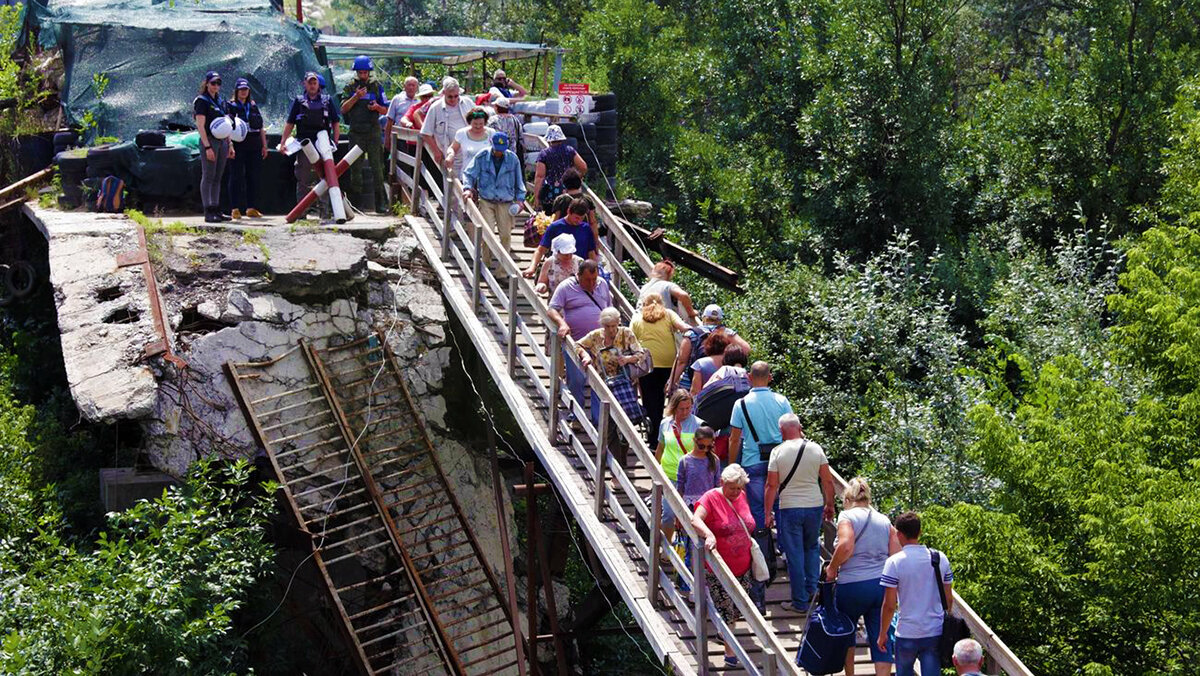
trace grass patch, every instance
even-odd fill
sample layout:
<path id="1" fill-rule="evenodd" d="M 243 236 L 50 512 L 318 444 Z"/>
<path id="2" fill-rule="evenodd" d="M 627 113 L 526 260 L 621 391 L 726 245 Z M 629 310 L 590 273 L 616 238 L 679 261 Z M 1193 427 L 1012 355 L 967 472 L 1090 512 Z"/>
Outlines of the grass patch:
<path id="1" fill-rule="evenodd" d="M 242 240 L 244 244 L 252 245 L 258 247 L 263 255 L 264 260 L 270 260 L 270 251 L 263 239 L 264 230 L 256 228 L 251 228 L 243 231 Z"/>

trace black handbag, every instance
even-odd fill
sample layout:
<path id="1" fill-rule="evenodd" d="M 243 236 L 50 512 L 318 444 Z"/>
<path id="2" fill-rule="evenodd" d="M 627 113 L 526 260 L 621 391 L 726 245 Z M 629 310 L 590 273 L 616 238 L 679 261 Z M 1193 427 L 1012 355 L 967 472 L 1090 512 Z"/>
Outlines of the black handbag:
<path id="1" fill-rule="evenodd" d="M 947 600 L 940 570 L 940 553 L 930 548 L 930 554 L 935 584 L 939 594 L 943 611 L 942 631 L 938 646 L 939 659 L 943 665 L 951 665 L 955 644 L 960 640 L 970 637 L 970 632 L 965 621 L 949 612 Z"/>

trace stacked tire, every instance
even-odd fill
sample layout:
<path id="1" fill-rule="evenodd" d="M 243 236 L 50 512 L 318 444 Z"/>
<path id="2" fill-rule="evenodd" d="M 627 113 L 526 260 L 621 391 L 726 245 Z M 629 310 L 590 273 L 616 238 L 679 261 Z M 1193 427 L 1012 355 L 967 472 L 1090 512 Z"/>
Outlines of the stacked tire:
<path id="1" fill-rule="evenodd" d="M 582 123 L 577 125 L 580 151 L 591 169 L 598 169 L 606 176 L 611 177 L 615 175 L 618 156 L 618 117 L 616 95 L 612 93 L 594 95 L 591 113 L 580 116 Z"/>
<path id="2" fill-rule="evenodd" d="M 64 150 L 55 155 L 55 163 L 58 167 L 63 193 L 59 199 L 60 206 L 65 209 L 75 209 L 83 203 L 84 197 L 83 188 L 84 182 L 87 178 L 87 172 L 88 162 L 85 150 Z"/>

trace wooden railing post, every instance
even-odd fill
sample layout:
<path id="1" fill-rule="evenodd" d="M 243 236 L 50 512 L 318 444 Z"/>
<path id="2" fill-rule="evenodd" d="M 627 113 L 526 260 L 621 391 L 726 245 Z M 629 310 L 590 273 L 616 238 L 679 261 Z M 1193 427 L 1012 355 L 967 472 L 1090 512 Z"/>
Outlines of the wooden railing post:
<path id="1" fill-rule="evenodd" d="M 396 182 L 396 172 L 398 145 L 398 133 L 394 128 L 389 139 L 388 166 L 388 177 L 385 184 L 389 186 L 389 196 L 392 196 L 390 186 Z M 392 205 L 389 201 L 389 207 Z"/>
<path id="2" fill-rule="evenodd" d="M 410 211 L 415 216 L 421 216 L 421 206 L 422 178 L 421 171 L 423 159 L 424 140 L 418 132 L 414 153 L 413 186 L 411 198 L 412 198 Z"/>
<path id="3" fill-rule="evenodd" d="M 481 299 L 482 287 L 483 249 L 482 232 L 484 227 L 480 224 L 473 224 L 469 213 L 464 209 L 467 225 L 471 226 L 472 232 L 473 258 L 472 301 L 472 310 L 477 313 Z"/>
<path id="4" fill-rule="evenodd" d="M 551 337 L 550 358 L 550 369 L 549 410 L 548 417 L 550 438 L 552 443 L 558 439 L 558 421 L 559 415 L 558 406 L 561 390 L 561 379 L 559 375 L 562 364 L 562 338 L 558 335 L 556 326 L 548 326 Z"/>
<path id="5" fill-rule="evenodd" d="M 608 451 L 610 418 L 610 402 L 601 399 L 598 432 L 599 440 L 596 451 L 596 462 L 594 482 L 596 492 L 594 500 L 594 510 L 597 517 L 602 519 L 605 500 L 605 472 L 607 467 L 609 455 Z M 593 392 L 593 396 L 597 396 L 598 393 Z"/>
<path id="6" fill-rule="evenodd" d="M 509 305 L 509 322 L 506 349 L 506 357 L 508 373 L 511 378 L 515 373 L 517 332 L 520 315 L 517 309 L 518 276 L 510 275 L 508 287 Z"/>
<path id="7" fill-rule="evenodd" d="M 652 486 L 651 499 L 651 517 L 649 527 L 650 535 L 649 564 L 648 597 L 654 607 L 659 607 L 658 601 L 660 562 L 660 554 L 663 544 L 662 531 L 660 527 L 662 512 L 662 504 L 663 486 L 659 481 L 654 481 Z"/>
<path id="8" fill-rule="evenodd" d="M 696 645 L 695 652 L 700 676 L 707 676 L 708 672 L 707 635 L 707 586 L 705 578 L 705 558 L 707 553 L 703 539 L 698 537 L 693 540 L 692 564 L 693 582 L 692 587 L 694 602 L 693 614 L 695 625 L 694 629 Z M 652 524 L 650 529 L 657 529 L 657 524 Z"/>
<path id="9" fill-rule="evenodd" d="M 443 216 L 442 249 L 442 261 L 450 261 L 451 232 L 453 223 L 453 218 L 452 214 L 454 201 L 450 193 L 451 183 L 448 170 L 443 170 L 442 174 Z"/>

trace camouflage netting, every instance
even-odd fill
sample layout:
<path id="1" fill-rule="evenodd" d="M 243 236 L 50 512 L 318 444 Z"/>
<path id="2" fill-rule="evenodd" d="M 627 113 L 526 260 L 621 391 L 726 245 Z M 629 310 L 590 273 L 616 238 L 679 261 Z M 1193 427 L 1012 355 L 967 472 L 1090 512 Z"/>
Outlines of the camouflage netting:
<path id="1" fill-rule="evenodd" d="M 247 76 L 270 129 L 281 130 L 292 97 L 300 91 L 303 73 L 311 69 L 330 77 L 328 70 L 320 66 L 314 51 L 315 30 L 285 17 L 264 0 L 27 0 L 25 39 L 34 34 L 41 47 L 60 47 L 67 70 L 61 96 L 68 123 L 85 126 L 89 117 L 96 122 L 87 134 L 132 139 L 137 130 L 162 128 L 165 124 L 192 125 L 192 103 L 206 70 L 220 71 L 224 82 L 222 96 L 231 95 L 234 79 Z"/>

